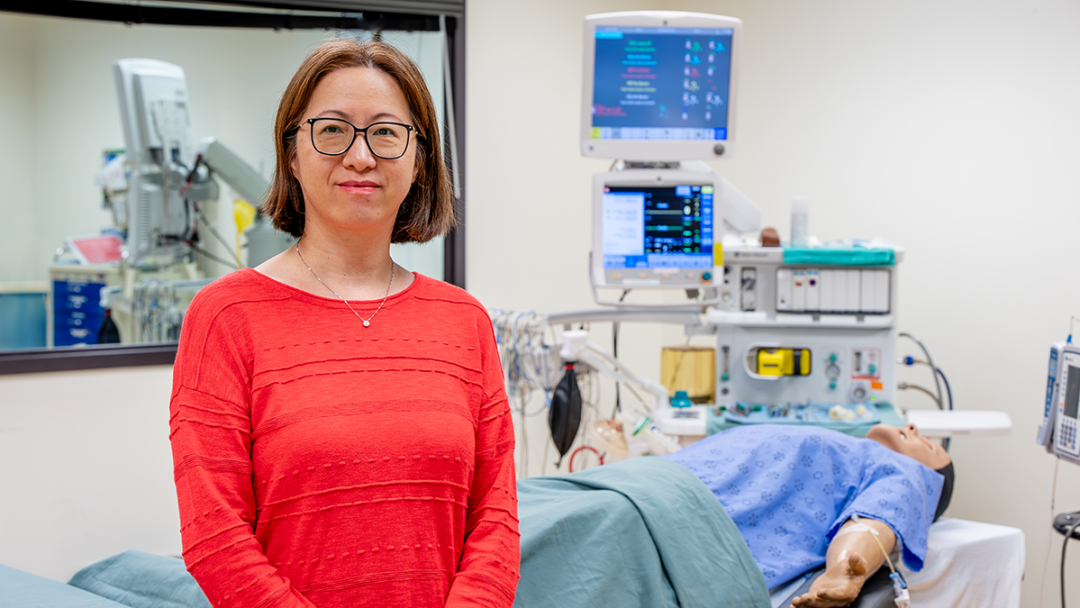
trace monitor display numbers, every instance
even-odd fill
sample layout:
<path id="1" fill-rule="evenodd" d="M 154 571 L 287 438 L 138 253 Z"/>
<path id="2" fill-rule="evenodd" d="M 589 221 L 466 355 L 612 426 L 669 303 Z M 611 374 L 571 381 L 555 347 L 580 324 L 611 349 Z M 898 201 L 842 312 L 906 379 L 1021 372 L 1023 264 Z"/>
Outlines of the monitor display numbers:
<path id="1" fill-rule="evenodd" d="M 727 140 L 728 135 L 729 102 L 733 30 L 729 28 L 689 28 L 597 26 L 595 33 L 595 52 L 591 139 Z"/>
<path id="2" fill-rule="evenodd" d="M 605 187 L 601 203 L 602 239 L 604 267 L 610 269 L 703 269 L 713 266 L 713 186 L 681 185 L 672 187 Z"/>

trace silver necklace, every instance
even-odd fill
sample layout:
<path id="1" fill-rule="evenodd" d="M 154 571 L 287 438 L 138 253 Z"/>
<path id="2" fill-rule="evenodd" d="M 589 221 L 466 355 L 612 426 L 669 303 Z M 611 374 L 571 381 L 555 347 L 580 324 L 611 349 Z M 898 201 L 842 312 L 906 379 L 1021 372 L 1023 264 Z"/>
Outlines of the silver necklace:
<path id="1" fill-rule="evenodd" d="M 339 295 L 323 281 L 318 276 L 303 257 L 300 251 L 298 240 L 295 249 L 302 262 L 311 273 L 313 277 L 325 287 L 336 297 L 342 301 L 356 317 L 362 321 L 364 327 L 370 326 L 370 321 L 381 309 L 388 297 L 394 278 L 396 270 L 396 264 L 392 262 L 392 269 L 390 282 L 385 295 L 376 311 L 366 320 L 358 314 L 347 301 Z"/>

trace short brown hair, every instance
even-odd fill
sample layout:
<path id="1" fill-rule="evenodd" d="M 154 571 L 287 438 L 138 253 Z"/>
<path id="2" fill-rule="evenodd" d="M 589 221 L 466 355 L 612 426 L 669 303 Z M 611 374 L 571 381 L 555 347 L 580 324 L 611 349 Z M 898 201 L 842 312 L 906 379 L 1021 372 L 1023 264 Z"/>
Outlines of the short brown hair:
<path id="1" fill-rule="evenodd" d="M 297 70 L 281 98 L 274 126 L 276 165 L 274 177 L 262 209 L 271 217 L 275 228 L 298 238 L 303 234 L 305 219 L 305 203 L 300 185 L 292 173 L 290 164 L 296 154 L 297 134 L 302 116 L 318 83 L 328 74 L 340 68 L 361 67 L 378 69 L 393 78 L 404 93 L 416 129 L 416 178 L 399 209 L 391 239 L 392 243 L 425 242 L 445 233 L 455 225 L 455 212 L 452 186 L 443 158 L 435 109 L 429 92 L 417 65 L 399 50 L 379 40 L 361 41 L 348 36 L 325 41 L 313 50 Z"/>

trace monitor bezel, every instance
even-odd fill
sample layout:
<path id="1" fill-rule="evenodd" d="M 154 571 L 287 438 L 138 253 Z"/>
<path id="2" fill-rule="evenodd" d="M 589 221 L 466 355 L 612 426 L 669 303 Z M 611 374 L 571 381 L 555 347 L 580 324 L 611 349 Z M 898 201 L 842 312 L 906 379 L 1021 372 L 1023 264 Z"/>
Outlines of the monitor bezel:
<path id="1" fill-rule="evenodd" d="M 587 15 L 584 22 L 584 54 L 580 125 L 581 152 L 584 156 L 639 161 L 676 161 L 725 159 L 731 157 L 735 150 L 739 62 L 742 43 L 741 36 L 742 22 L 739 18 L 701 13 L 670 11 L 630 11 Z M 590 139 L 595 69 L 595 31 L 598 26 L 695 28 L 732 28 L 731 60 L 726 140 L 600 140 Z M 715 146 L 722 143 L 723 152 L 717 155 Z"/>
<path id="2" fill-rule="evenodd" d="M 591 284 L 597 288 L 672 289 L 698 288 L 715 286 L 717 279 L 716 262 L 723 222 L 723 205 L 721 193 L 722 182 L 719 174 L 680 170 L 625 170 L 616 172 L 595 174 L 593 183 L 592 236 L 592 251 L 590 263 Z M 695 268 L 672 268 L 667 270 L 673 274 L 688 272 L 711 272 L 712 278 L 708 281 L 689 281 L 673 283 L 653 284 L 631 280 L 620 282 L 608 282 L 604 267 L 602 202 L 605 186 L 621 187 L 667 188 L 682 185 L 713 186 L 713 265 L 707 269 Z"/>
<path id="3" fill-rule="evenodd" d="M 159 100 L 170 101 L 181 99 L 186 106 L 183 112 L 174 113 L 173 117 L 182 116 L 183 122 L 182 133 L 176 134 L 180 148 L 180 160 L 190 169 L 195 157 L 195 143 L 190 112 L 190 97 L 188 93 L 185 71 L 179 66 L 159 60 L 139 58 L 128 58 L 115 61 L 113 65 L 115 83 L 119 102 L 127 162 L 133 165 L 166 164 L 170 160 L 168 150 L 158 147 L 152 143 L 152 131 L 154 127 L 148 114 L 151 103 Z M 173 88 L 173 94 L 161 96 L 160 91 L 147 89 L 149 78 L 169 82 Z M 161 149 L 161 158 L 155 158 L 154 151 Z"/>

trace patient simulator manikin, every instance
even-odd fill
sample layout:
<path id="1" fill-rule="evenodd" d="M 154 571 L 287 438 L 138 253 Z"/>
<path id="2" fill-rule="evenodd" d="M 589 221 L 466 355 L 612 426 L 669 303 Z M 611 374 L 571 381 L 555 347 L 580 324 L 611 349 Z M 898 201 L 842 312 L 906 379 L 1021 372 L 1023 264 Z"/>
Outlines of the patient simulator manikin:
<path id="1" fill-rule="evenodd" d="M 896 542 L 896 536 L 887 524 L 872 519 L 860 518 L 859 522 L 851 521 L 845 523 L 829 545 L 826 561 L 826 572 L 816 580 L 809 593 L 794 599 L 793 606 L 823 607 L 842 606 L 852 601 L 858 594 L 868 575 L 880 568 L 885 560 L 885 554 L 891 552 Z M 872 439 L 899 453 L 907 455 L 934 470 L 939 470 L 951 464 L 951 458 L 940 445 L 918 435 L 916 427 L 910 424 L 902 428 L 882 424 L 874 427 L 867 435 L 867 439 Z M 860 530 L 864 525 L 868 530 Z"/>
<path id="2" fill-rule="evenodd" d="M 948 504 L 952 483 L 951 458 L 940 445 L 920 436 L 913 424 L 898 428 L 883 424 L 873 427 L 865 439 L 856 439 L 831 430 L 813 427 L 778 425 L 750 425 L 729 429 L 664 457 L 688 469 L 709 487 L 738 527 L 771 589 L 820 566 L 823 552 L 826 570 L 813 584 L 809 592 L 792 600 L 795 608 L 820 608 L 845 606 L 857 597 L 866 579 L 882 566 L 900 538 L 904 561 L 912 570 L 920 570 L 925 556 L 927 530 Z"/>

